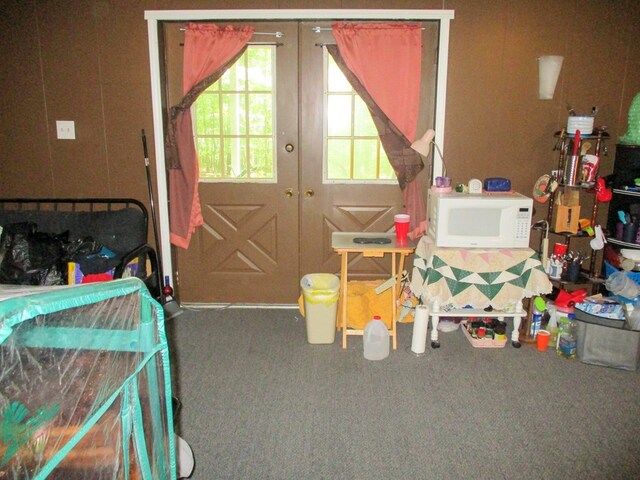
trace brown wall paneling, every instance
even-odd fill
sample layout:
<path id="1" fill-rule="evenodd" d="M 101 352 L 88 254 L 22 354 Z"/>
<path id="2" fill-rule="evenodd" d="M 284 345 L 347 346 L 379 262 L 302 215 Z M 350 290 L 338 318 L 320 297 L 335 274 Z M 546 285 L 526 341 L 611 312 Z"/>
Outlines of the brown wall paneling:
<path id="1" fill-rule="evenodd" d="M 580 2 L 573 14 L 574 28 L 570 30 L 565 55 L 567 62 L 567 69 L 561 91 L 563 101 L 571 105 L 579 113 L 589 113 L 594 105 L 599 107 L 595 125 L 606 125 L 611 136 L 607 146 L 611 153 L 614 152 L 616 140 L 624 127 L 617 123 L 618 110 L 622 97 L 628 38 L 624 37 L 630 26 L 625 19 L 626 5 L 610 5 L 604 9 L 604 4 L 593 2 Z M 600 173 L 604 175 L 611 173 L 613 168 L 614 156 L 610 154 L 601 160 Z M 580 30 L 577 25 L 586 25 Z"/>
<path id="2" fill-rule="evenodd" d="M 50 154 L 48 147 L 45 106 L 40 61 L 39 43 L 37 28 L 35 2 L 25 2 L 15 0 L 4 2 L 0 19 L 0 63 L 3 67 L 0 76 L 0 88 L 2 103 L 0 112 L 0 189 L 4 196 L 26 195 L 37 191 L 44 195 L 51 195 L 53 191 L 53 181 Z"/>
<path id="3" fill-rule="evenodd" d="M 137 2 L 121 2 L 116 6 L 105 6 L 94 13 L 100 56 L 101 89 L 107 159 L 110 181 L 110 195 L 117 197 L 134 197 L 148 204 L 148 196 L 141 136 L 142 128 L 148 136 L 148 145 L 150 149 L 150 159 L 153 152 L 153 128 L 152 113 L 150 108 L 151 100 L 147 33 L 146 28 L 140 28 L 141 21 L 144 17 L 144 4 Z"/>
<path id="4" fill-rule="evenodd" d="M 569 100 L 580 112 L 596 105 L 601 109 L 596 122 L 609 126 L 611 155 L 604 162 L 603 173 L 612 165 L 615 140 L 627 130 L 627 113 L 631 100 L 640 90 L 640 52 L 635 42 L 640 35 L 640 4 L 635 0 L 612 0 L 607 3 L 569 0 L 534 0 L 523 4 L 502 0 L 491 3 L 466 0 L 440 1 L 395 0 L 380 2 L 326 0 L 270 1 L 149 0 L 142 2 L 106 0 L 56 2 L 8 0 L 2 3 L 0 59 L 6 67 L 0 77 L 3 107 L 0 113 L 0 151 L 4 152 L 0 166 L 4 195 L 134 196 L 146 202 L 146 179 L 142 161 L 140 128 L 146 128 L 153 162 L 153 144 L 145 9 L 252 8 L 444 8 L 456 11 L 451 26 L 447 110 L 444 155 L 454 182 L 466 183 L 471 177 L 508 176 L 516 189 L 528 195 L 536 178 L 556 166 L 553 133 L 566 124 L 566 104 Z M 564 54 L 565 60 L 553 101 L 537 100 L 537 56 L 545 54 Z M 55 119 L 76 120 L 77 141 L 62 141 L 55 138 Z"/>
<path id="5" fill-rule="evenodd" d="M 54 176 L 54 193 L 58 196 L 110 196 L 110 179 L 106 161 L 105 135 L 101 102 L 99 54 L 91 3 L 75 1 L 70 3 L 38 2 L 38 19 L 40 27 L 43 71 Z M 56 120 L 75 120 L 76 140 L 57 140 L 56 135 Z"/>
<path id="6" fill-rule="evenodd" d="M 496 134 L 502 86 L 501 65 L 506 17 L 504 10 L 508 1 L 499 0 L 490 5 L 483 2 L 475 2 L 461 11 L 456 11 L 455 18 L 451 23 L 451 35 L 447 97 L 447 108 L 444 155 L 449 175 L 454 183 L 466 183 L 470 178 L 486 176 L 497 162 L 496 154 L 502 141 Z"/>
<path id="7" fill-rule="evenodd" d="M 556 87 L 556 93 L 553 100 L 538 100 L 538 56 L 554 54 L 565 55 L 564 46 L 566 42 L 565 13 L 563 6 L 555 9 L 549 0 L 533 10 L 524 3 L 510 2 L 506 5 L 507 16 L 505 25 L 504 54 L 501 76 L 500 108 L 496 119 L 499 150 L 494 152 L 498 166 L 494 176 L 511 177 L 514 189 L 530 195 L 533 186 L 531 175 L 538 176 L 557 167 L 557 156 L 552 150 L 554 143 L 553 133 L 558 129 L 557 124 L 565 115 L 561 100 L 560 88 Z"/>

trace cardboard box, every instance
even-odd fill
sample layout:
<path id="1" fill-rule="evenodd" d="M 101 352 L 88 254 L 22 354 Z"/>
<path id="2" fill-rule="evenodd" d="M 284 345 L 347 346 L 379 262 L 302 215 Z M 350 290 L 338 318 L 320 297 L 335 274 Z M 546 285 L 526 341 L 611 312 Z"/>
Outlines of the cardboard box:
<path id="1" fill-rule="evenodd" d="M 558 205 L 554 207 L 552 225 L 553 223 L 553 231 L 558 232 L 576 233 L 579 231 L 580 205 L 569 206 L 563 205 Z"/>
<path id="2" fill-rule="evenodd" d="M 507 339 L 505 335 L 499 336 L 496 338 L 474 338 L 468 330 L 468 325 L 462 325 L 461 329 L 473 347 L 478 348 L 504 348 L 507 342 Z"/>
<path id="3" fill-rule="evenodd" d="M 604 297 L 598 298 L 588 297 L 582 302 L 576 303 L 574 308 L 597 317 L 601 317 L 619 320 L 625 320 L 623 305 L 616 300 L 609 297 Z"/>

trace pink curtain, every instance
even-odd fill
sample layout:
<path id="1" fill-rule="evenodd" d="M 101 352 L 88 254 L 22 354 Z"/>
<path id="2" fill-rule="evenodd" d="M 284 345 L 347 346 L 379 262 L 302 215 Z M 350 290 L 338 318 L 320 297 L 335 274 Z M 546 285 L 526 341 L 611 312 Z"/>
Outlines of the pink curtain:
<path id="1" fill-rule="evenodd" d="M 419 106 L 421 75 L 421 26 L 412 24 L 361 24 L 339 23 L 333 25 L 333 34 L 341 54 L 346 63 L 367 90 L 371 96 L 389 118 L 410 141 L 415 140 Z"/>
<path id="2" fill-rule="evenodd" d="M 194 143 L 190 107 L 200 93 L 217 80 L 245 48 L 253 33 L 253 27 L 235 28 L 231 26 L 221 27 L 211 24 L 199 24 L 191 23 L 186 26 L 184 52 L 183 77 L 183 92 L 185 96 L 180 104 L 172 108 L 167 147 L 168 160 L 172 167 L 169 171 L 170 217 L 170 240 L 173 245 L 187 249 L 196 227 L 203 225 L 203 220 L 198 193 L 199 169 L 197 154 Z"/>
<path id="3" fill-rule="evenodd" d="M 381 110 L 405 137 L 404 142 L 408 146 L 415 140 L 419 107 L 421 75 L 422 37 L 420 24 L 367 24 L 335 23 L 332 29 L 339 51 L 347 66 L 358 79 Z M 409 238 L 416 238 L 424 234 L 426 223 L 426 211 L 421 186 L 417 179 L 413 178 L 402 188 L 405 208 L 411 219 Z"/>

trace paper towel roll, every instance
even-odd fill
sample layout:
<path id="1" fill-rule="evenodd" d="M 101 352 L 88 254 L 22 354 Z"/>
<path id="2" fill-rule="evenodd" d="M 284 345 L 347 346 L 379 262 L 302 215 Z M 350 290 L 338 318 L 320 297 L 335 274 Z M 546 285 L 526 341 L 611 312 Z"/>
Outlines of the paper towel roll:
<path id="1" fill-rule="evenodd" d="M 421 354 L 425 353 L 427 335 L 428 313 L 428 309 L 426 305 L 417 305 L 414 317 L 414 322 L 412 339 L 411 350 L 414 354 Z"/>

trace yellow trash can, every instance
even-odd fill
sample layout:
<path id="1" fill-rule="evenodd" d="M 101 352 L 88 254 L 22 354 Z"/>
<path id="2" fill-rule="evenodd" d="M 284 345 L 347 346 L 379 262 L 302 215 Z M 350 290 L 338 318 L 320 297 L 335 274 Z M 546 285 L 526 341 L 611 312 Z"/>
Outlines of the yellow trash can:
<path id="1" fill-rule="evenodd" d="M 314 273 L 303 276 L 300 283 L 304 304 L 304 314 L 306 322 L 307 339 L 309 344 L 329 344 L 334 343 L 335 339 L 337 309 L 340 286 L 339 278 L 336 275 L 324 273 Z"/>

